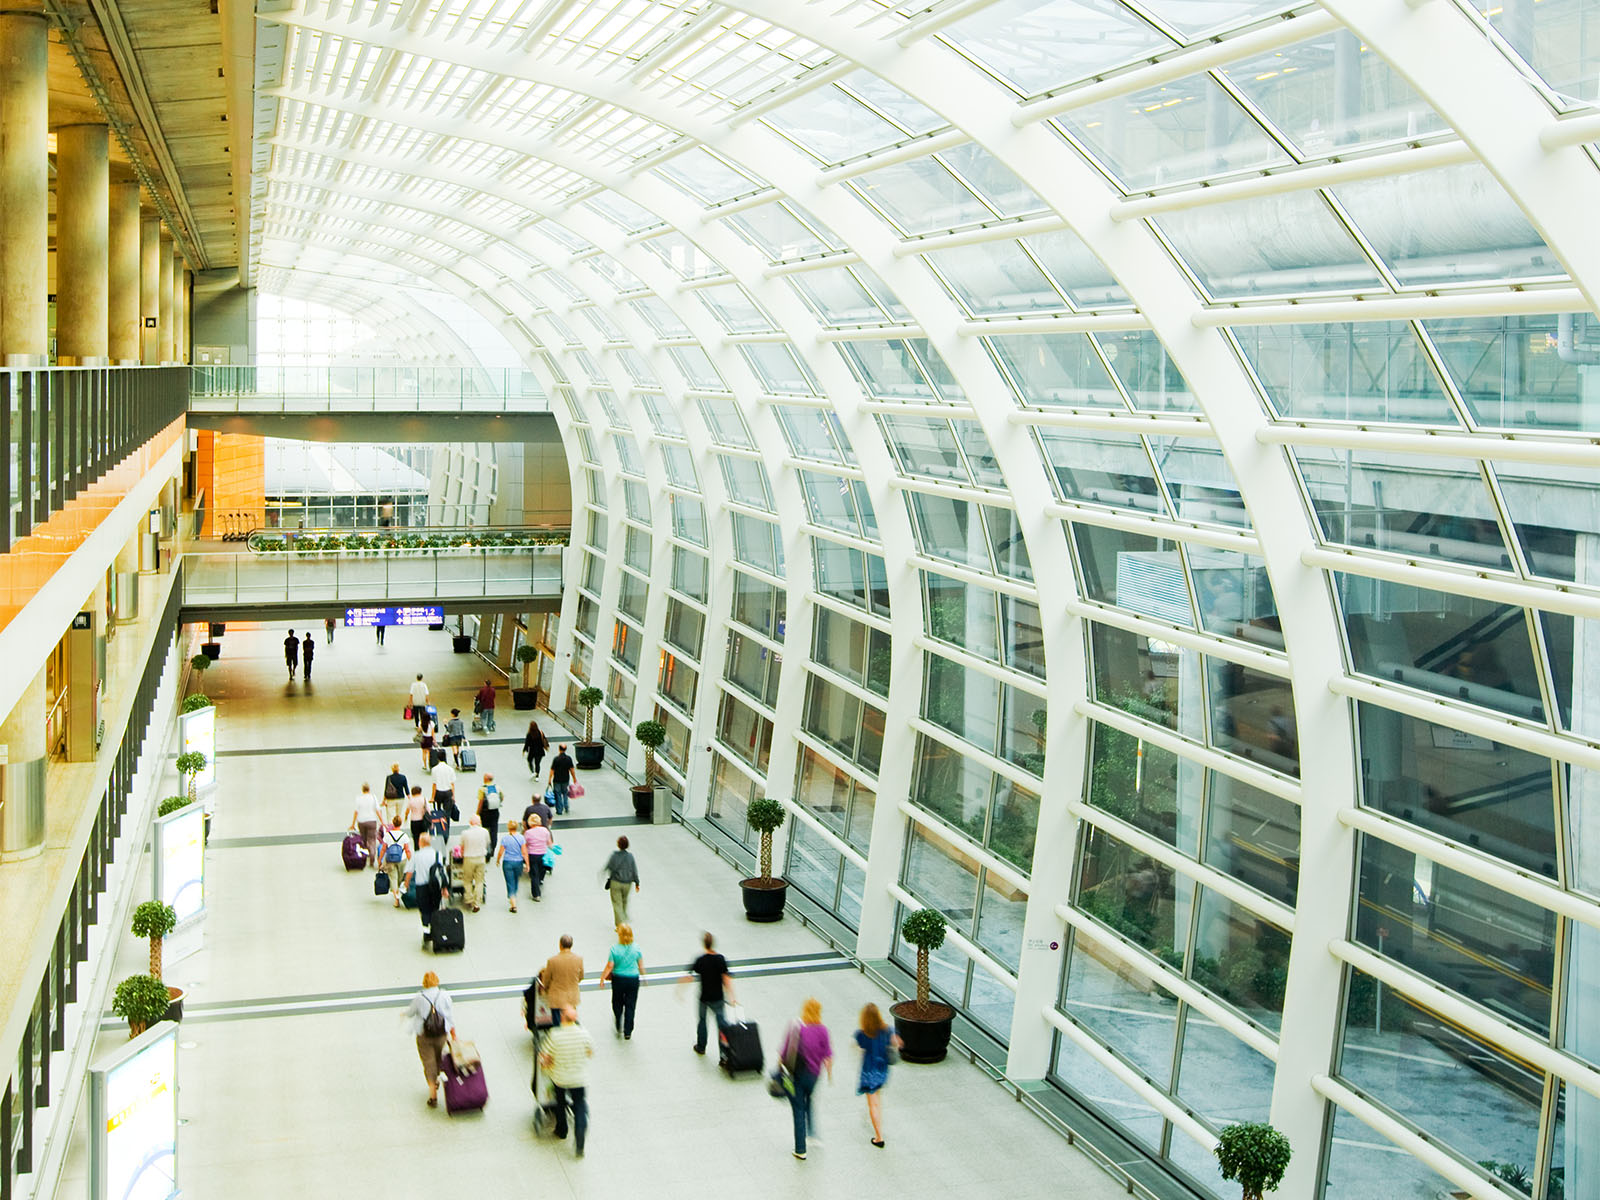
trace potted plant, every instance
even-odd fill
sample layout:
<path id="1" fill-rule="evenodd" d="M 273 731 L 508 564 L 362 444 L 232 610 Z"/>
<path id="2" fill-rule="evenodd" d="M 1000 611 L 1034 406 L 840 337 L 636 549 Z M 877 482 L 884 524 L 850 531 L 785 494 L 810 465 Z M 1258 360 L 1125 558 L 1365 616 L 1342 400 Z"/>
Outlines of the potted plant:
<path id="1" fill-rule="evenodd" d="M 136 937 L 148 938 L 150 947 L 150 977 L 162 981 L 162 950 L 164 937 L 173 930 L 177 922 L 175 910 L 170 906 L 154 900 L 143 902 L 136 907 L 131 917 L 131 930 Z M 183 990 L 168 985 L 169 1003 L 164 1015 L 167 1020 L 182 1021 Z"/>
<path id="2" fill-rule="evenodd" d="M 165 816 L 178 809 L 186 806 L 192 802 L 189 797 L 181 795 L 175 795 L 164 798 L 159 804 L 156 813 L 158 817 Z"/>
<path id="3" fill-rule="evenodd" d="M 464 632 L 464 615 L 458 615 L 458 627 L 456 633 L 452 635 L 453 652 L 458 654 L 471 653 L 472 649 L 472 637 Z"/>
<path id="4" fill-rule="evenodd" d="M 604 743 L 593 740 L 594 709 L 604 700 L 604 694 L 598 687 L 588 686 L 579 691 L 577 701 L 585 710 L 585 738 L 575 744 L 575 765 L 580 768 L 590 769 L 597 768 L 603 763 Z"/>
<path id="5" fill-rule="evenodd" d="M 150 975 L 132 975 L 121 981 L 114 990 L 111 1007 L 114 1014 L 128 1021 L 130 1029 L 130 1039 L 136 1037 L 154 1024 L 164 1019 L 169 1003 L 168 987 L 159 979 Z"/>
<path id="6" fill-rule="evenodd" d="M 181 776 L 187 776 L 187 794 L 190 802 L 196 800 L 197 776 L 206 766 L 206 756 L 197 750 L 178 755 L 175 764 L 176 769 Z"/>
<path id="7" fill-rule="evenodd" d="M 212 702 L 206 694 L 196 692 L 186 697 L 182 705 L 181 711 L 185 713 L 196 711 L 203 708 L 212 706 Z"/>
<path id="8" fill-rule="evenodd" d="M 1292 1150 L 1288 1139 L 1270 1124 L 1253 1122 L 1230 1125 L 1221 1131 L 1215 1152 L 1223 1179 L 1238 1182 L 1242 1189 L 1242 1200 L 1261 1200 L 1266 1192 L 1276 1191 L 1292 1156 Z"/>
<path id="9" fill-rule="evenodd" d="M 762 797 L 750 803 L 746 815 L 749 826 L 760 833 L 760 875 L 740 880 L 747 919 L 757 922 L 774 922 L 781 919 L 786 904 L 787 880 L 773 878 L 771 874 L 772 846 L 773 833 L 782 825 L 786 815 L 783 805 L 771 797 Z"/>
<path id="10" fill-rule="evenodd" d="M 915 1063 L 935 1063 L 943 1060 L 947 1053 L 954 1013 L 950 1006 L 930 999 L 929 964 L 931 952 L 943 945 L 946 933 L 946 919 L 938 909 L 924 908 L 908 914 L 901 925 L 901 937 L 917 949 L 916 999 L 899 1002 L 891 1007 L 897 1033 L 902 1043 L 901 1056 L 904 1061 Z"/>
<path id="11" fill-rule="evenodd" d="M 208 622 L 208 640 L 201 645 L 202 654 L 209 660 L 216 660 L 220 655 L 221 646 L 218 639 L 222 636 L 225 630 L 225 623 Z"/>
<path id="12" fill-rule="evenodd" d="M 636 816 L 648 820 L 653 816 L 654 798 L 655 752 L 666 740 L 667 730 L 663 723 L 650 719 L 638 723 L 634 733 L 635 738 L 644 748 L 645 754 L 644 777 L 643 783 L 632 787 L 632 797 Z"/>
<path id="13" fill-rule="evenodd" d="M 533 710 L 537 708 L 538 692 L 537 686 L 529 684 L 529 674 L 532 664 L 537 660 L 539 653 L 537 648 L 527 643 L 517 647 L 514 658 L 522 673 L 522 686 L 512 688 L 513 707 L 517 710 Z"/>

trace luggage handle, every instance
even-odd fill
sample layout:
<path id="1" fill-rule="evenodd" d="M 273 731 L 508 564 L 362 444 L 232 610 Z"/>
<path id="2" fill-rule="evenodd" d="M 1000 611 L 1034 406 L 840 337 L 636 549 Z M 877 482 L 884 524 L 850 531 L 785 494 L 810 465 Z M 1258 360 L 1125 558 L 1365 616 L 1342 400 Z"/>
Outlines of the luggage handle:
<path id="1" fill-rule="evenodd" d="M 743 1005 L 733 1003 L 729 1003 L 724 1006 L 724 1018 L 722 1024 L 727 1025 L 741 1025 L 746 1024 L 745 1017 L 745 1010 Z"/>

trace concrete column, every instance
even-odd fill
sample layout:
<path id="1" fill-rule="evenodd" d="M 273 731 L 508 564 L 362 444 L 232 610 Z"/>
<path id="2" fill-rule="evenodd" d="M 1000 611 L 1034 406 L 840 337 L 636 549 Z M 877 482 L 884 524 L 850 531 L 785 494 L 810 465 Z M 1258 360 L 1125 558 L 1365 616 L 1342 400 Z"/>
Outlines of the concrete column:
<path id="1" fill-rule="evenodd" d="M 0 12 L 0 211 L 5 217 L 0 223 L 0 362 L 42 364 L 48 352 L 48 225 L 49 219 L 48 106 L 46 62 L 47 26 L 43 12 Z"/>
<path id="2" fill-rule="evenodd" d="M 45 787 L 47 694 L 45 672 L 42 667 L 0 726 L 0 745 L 5 752 L 0 771 L 0 859 L 31 858 L 42 851 L 45 835 Z"/>
<path id="3" fill-rule="evenodd" d="M 108 299 L 108 355 L 115 365 L 137 365 L 141 358 L 141 252 L 140 186 L 137 182 L 124 182 L 111 185 L 109 202 Z"/>
<path id="4" fill-rule="evenodd" d="M 164 228 L 161 232 L 158 259 L 160 273 L 157 355 L 157 362 L 166 363 L 173 361 L 174 345 L 174 257 L 173 238 Z"/>
<path id="5" fill-rule="evenodd" d="M 174 277 L 174 360 L 181 363 L 187 362 L 189 357 L 190 289 L 190 273 L 185 260 L 180 255 L 175 262 Z"/>
<path id="6" fill-rule="evenodd" d="M 140 361 L 145 365 L 152 365 L 159 362 L 159 317 L 160 271 L 159 262 L 161 229 L 159 218 L 144 216 L 141 220 L 140 243 L 139 296 L 140 314 Z"/>
<path id="7" fill-rule="evenodd" d="M 61 126 L 57 131 L 57 361 L 66 365 L 104 363 L 108 354 L 108 299 L 109 129 L 104 123 Z"/>

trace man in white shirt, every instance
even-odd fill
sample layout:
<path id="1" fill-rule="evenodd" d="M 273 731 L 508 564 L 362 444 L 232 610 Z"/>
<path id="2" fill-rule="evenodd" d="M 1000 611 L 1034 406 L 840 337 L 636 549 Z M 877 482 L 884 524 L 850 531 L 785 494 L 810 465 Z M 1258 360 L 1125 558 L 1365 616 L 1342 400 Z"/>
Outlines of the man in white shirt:
<path id="1" fill-rule="evenodd" d="M 417 905 L 426 936 L 434 913 L 440 907 L 442 892 L 441 882 L 438 876 L 444 875 L 444 862 L 439 852 L 432 844 L 431 836 L 424 832 L 418 840 L 418 845 L 407 864 L 406 883 L 408 887 L 414 886 Z"/>
<path id="2" fill-rule="evenodd" d="M 460 846 L 462 853 L 459 867 L 462 877 L 464 901 L 473 912 L 477 912 L 485 898 L 483 894 L 485 865 L 489 850 L 489 832 L 482 824 L 480 817 L 475 812 L 470 818 L 469 825 L 461 837 Z"/>
<path id="3" fill-rule="evenodd" d="M 415 681 L 410 687 L 409 694 L 414 722 L 420 725 L 424 711 L 428 702 L 429 690 L 423 679 L 423 675 L 419 673 Z"/>
<path id="4" fill-rule="evenodd" d="M 451 821 L 459 818 L 459 810 L 454 799 L 455 772 L 446 759 L 438 763 L 431 769 L 432 789 L 430 820 L 430 828 L 436 843 L 442 847 L 448 842 Z"/>

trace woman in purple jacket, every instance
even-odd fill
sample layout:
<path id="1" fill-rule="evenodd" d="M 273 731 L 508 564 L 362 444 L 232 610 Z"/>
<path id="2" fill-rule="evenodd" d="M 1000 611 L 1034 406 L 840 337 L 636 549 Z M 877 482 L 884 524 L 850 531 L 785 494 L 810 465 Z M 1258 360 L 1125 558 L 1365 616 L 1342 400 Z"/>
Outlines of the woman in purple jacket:
<path id="1" fill-rule="evenodd" d="M 814 996 L 804 1003 L 799 1021 L 791 1025 L 784 1041 L 781 1059 L 787 1064 L 792 1063 L 790 1100 L 794 1126 L 794 1157 L 803 1161 L 806 1157 L 806 1139 L 808 1131 L 814 1133 L 812 1094 L 820 1076 L 826 1070 L 830 1084 L 832 1080 L 832 1052 L 829 1032 L 821 1022 L 822 1005 Z"/>

